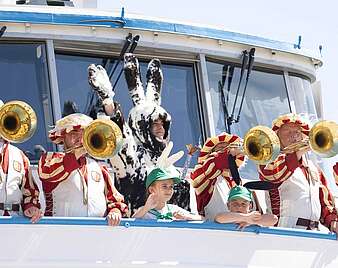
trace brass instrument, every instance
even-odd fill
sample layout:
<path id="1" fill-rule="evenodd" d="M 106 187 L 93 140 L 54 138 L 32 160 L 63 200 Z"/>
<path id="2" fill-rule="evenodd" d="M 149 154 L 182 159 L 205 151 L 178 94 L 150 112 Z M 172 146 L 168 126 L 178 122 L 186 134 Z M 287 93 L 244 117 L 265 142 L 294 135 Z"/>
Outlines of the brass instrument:
<path id="1" fill-rule="evenodd" d="M 244 138 L 243 150 L 249 159 L 259 164 L 266 164 L 275 160 L 280 153 L 290 153 L 308 148 L 321 157 L 332 157 L 338 154 L 338 126 L 335 122 L 322 120 L 318 122 L 310 129 L 309 138 L 306 138 L 298 142 L 281 149 L 279 138 L 275 132 L 269 128 L 264 126 L 257 126 L 250 129 L 246 134 Z"/>
<path id="2" fill-rule="evenodd" d="M 84 129 L 83 136 L 83 145 L 88 154 L 95 158 L 104 160 L 110 158 L 116 154 L 120 150 L 122 142 L 122 132 L 117 124 L 108 119 L 97 119 L 92 122 Z"/>
<path id="3" fill-rule="evenodd" d="M 27 140 L 32 137 L 36 129 L 37 125 L 37 118 L 35 113 L 32 107 L 26 103 L 22 101 L 10 101 L 0 107 L 0 137 L 10 142 L 15 143 L 21 143 Z"/>
<path id="4" fill-rule="evenodd" d="M 317 154 L 321 157 L 327 158 L 332 157 L 338 154 L 338 124 L 332 121 L 323 120 L 316 123 L 311 129 L 309 135 L 309 141 L 311 149 Z"/>
<path id="5" fill-rule="evenodd" d="M 244 138 L 243 148 L 244 152 L 248 157 L 250 159 L 258 164 L 266 164 L 273 161 L 279 155 L 280 151 L 280 144 L 279 139 L 276 133 L 271 129 L 265 126 L 260 126 L 260 125 L 250 129 L 246 134 Z"/>

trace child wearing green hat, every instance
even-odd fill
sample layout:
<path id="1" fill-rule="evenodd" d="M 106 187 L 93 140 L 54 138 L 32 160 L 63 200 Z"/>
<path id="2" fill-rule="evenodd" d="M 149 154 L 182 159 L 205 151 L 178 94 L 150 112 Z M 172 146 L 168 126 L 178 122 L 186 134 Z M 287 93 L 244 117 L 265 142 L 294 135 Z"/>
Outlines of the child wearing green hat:
<path id="1" fill-rule="evenodd" d="M 153 219 L 183 220 L 203 220 L 204 218 L 199 215 L 192 214 L 188 211 L 176 205 L 166 203 L 173 197 L 173 190 L 174 184 L 180 183 L 179 172 L 174 168 L 170 169 L 158 168 L 154 168 L 148 175 L 146 179 L 146 186 L 148 197 L 144 206 L 140 207 L 135 213 L 132 217 L 134 218 Z"/>
<path id="2" fill-rule="evenodd" d="M 214 220 L 219 223 L 235 223 L 239 224 L 239 228 L 242 229 L 249 225 L 273 226 L 277 223 L 278 219 L 276 215 L 270 214 L 261 214 L 257 211 L 251 211 L 252 207 L 252 195 L 251 191 L 246 188 L 242 186 L 236 186 L 231 189 L 229 193 L 227 207 L 228 205 L 229 212 L 217 214 Z"/>

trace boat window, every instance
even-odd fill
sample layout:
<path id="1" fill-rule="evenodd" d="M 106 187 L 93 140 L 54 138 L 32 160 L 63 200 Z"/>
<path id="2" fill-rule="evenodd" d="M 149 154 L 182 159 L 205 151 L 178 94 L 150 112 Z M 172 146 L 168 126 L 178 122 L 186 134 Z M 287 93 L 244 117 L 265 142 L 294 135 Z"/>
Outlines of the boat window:
<path id="1" fill-rule="evenodd" d="M 288 77 L 289 81 L 289 87 L 288 91 L 290 96 L 290 103 L 293 108 L 292 110 L 305 117 L 312 122 L 317 121 L 317 116 L 315 104 L 312 91 L 311 84 L 310 80 L 297 74 L 293 74 L 289 73 Z"/>
<path id="2" fill-rule="evenodd" d="M 182 150 L 186 151 L 185 145 L 190 143 L 194 144 L 198 144 L 201 134 L 201 126 L 197 101 L 197 92 L 194 74 L 193 64 L 183 65 L 162 62 L 164 79 L 162 91 L 162 106 L 172 115 L 171 139 L 174 144 L 173 153 Z M 67 101 L 72 101 L 76 103 L 80 112 L 85 113 L 89 113 L 88 104 L 91 98 L 91 89 L 87 81 L 87 68 L 90 63 L 101 64 L 105 61 L 101 58 L 76 55 L 71 55 L 56 53 L 56 61 L 61 108 L 63 111 L 63 104 Z M 132 105 L 123 73 L 117 85 L 114 99 L 119 102 L 122 106 L 126 118 Z M 142 80 L 145 84 L 146 78 L 145 77 L 148 61 L 140 61 Z M 111 81 L 115 82 L 118 75 L 122 67 L 121 63 Z M 178 166 L 183 166 L 185 159 L 183 158 L 178 162 Z M 105 69 L 109 70 L 113 64 L 109 64 Z M 191 167 L 195 162 L 191 161 Z"/>
<path id="3" fill-rule="evenodd" d="M 52 144 L 47 137 L 49 126 L 53 124 L 50 107 L 48 75 L 45 45 L 37 43 L 32 44 L 6 43 L 0 43 L 0 71 L 2 79 L 2 86 L 0 98 L 5 102 L 13 100 L 21 100 L 26 102 L 32 106 L 37 115 L 38 122 L 36 131 L 32 138 L 25 142 L 16 145 L 25 152 L 32 162 L 39 159 L 42 150 L 36 145 L 41 145 L 47 150 L 53 150 Z"/>
<path id="4" fill-rule="evenodd" d="M 245 133 L 251 128 L 258 125 L 262 125 L 271 126 L 273 120 L 281 114 L 289 113 L 290 109 L 286 87 L 284 79 L 283 72 L 254 68 L 250 75 L 244 100 L 242 110 L 240 115 L 239 122 L 231 125 L 231 133 L 244 137 Z M 207 65 L 208 80 L 213 107 L 212 106 L 215 132 L 218 134 L 225 131 L 225 115 L 223 111 L 221 89 L 224 93 L 224 101 L 228 111 L 231 114 L 233 107 L 240 76 L 240 66 L 232 63 L 227 63 L 208 60 Z M 248 161 L 247 165 L 241 171 L 241 175 L 246 179 L 257 179 L 258 175 L 253 161 Z M 236 119 L 242 97 L 243 89 L 245 84 L 246 72 L 245 72 L 234 113 Z M 229 76 L 232 67 L 233 71 L 232 81 L 229 85 Z M 223 75 L 224 84 L 224 88 L 221 88 L 222 80 Z"/>

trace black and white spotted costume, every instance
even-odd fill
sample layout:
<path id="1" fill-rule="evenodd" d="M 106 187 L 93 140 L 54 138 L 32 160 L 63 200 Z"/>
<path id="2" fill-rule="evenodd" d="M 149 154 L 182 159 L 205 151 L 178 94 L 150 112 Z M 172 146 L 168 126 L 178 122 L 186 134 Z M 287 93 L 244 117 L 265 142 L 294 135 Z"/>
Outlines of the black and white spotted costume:
<path id="1" fill-rule="evenodd" d="M 145 181 L 148 171 L 154 168 L 159 157 L 169 141 L 169 132 L 171 121 L 170 115 L 161 105 L 161 90 L 163 78 L 160 61 L 156 59 L 151 60 L 148 66 L 146 92 L 144 90 L 141 80 L 138 59 L 132 54 L 126 54 L 124 60 L 124 72 L 129 91 L 134 107 L 130 110 L 127 122 L 124 122 L 121 110 L 117 106 L 115 102 L 115 114 L 111 117 L 120 127 L 123 133 L 124 139 L 124 143 L 120 152 L 110 160 L 116 175 L 116 186 L 119 192 L 124 195 L 126 203 L 128 203 L 131 213 L 144 204 L 145 200 Z M 104 69 L 100 66 L 90 65 L 88 69 L 89 73 L 89 82 L 101 99 L 103 103 L 108 102 L 108 95 L 112 99 L 111 85 L 108 77 Z M 157 119 L 161 119 L 165 130 L 165 134 L 162 141 L 155 137 L 150 131 L 152 123 Z"/>

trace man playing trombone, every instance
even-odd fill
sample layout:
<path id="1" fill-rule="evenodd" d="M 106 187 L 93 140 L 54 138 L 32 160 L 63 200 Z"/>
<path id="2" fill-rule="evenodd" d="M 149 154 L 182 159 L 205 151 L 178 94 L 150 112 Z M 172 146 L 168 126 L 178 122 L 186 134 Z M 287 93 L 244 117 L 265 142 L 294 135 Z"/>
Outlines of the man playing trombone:
<path id="1" fill-rule="evenodd" d="M 266 165 L 259 165 L 259 171 L 261 180 L 268 181 L 273 185 L 273 189 L 269 190 L 272 213 L 279 217 L 279 221 L 278 226 L 284 227 L 319 230 L 323 228 L 322 224 L 332 231 L 337 232 L 337 212 L 334 206 L 333 196 L 328 188 L 327 182 L 321 169 L 306 157 L 306 153 L 311 150 L 309 145 L 308 138 L 310 130 L 308 124 L 299 116 L 295 114 L 287 114 L 279 117 L 273 121 L 272 129 L 278 136 L 282 150 L 276 160 Z"/>

